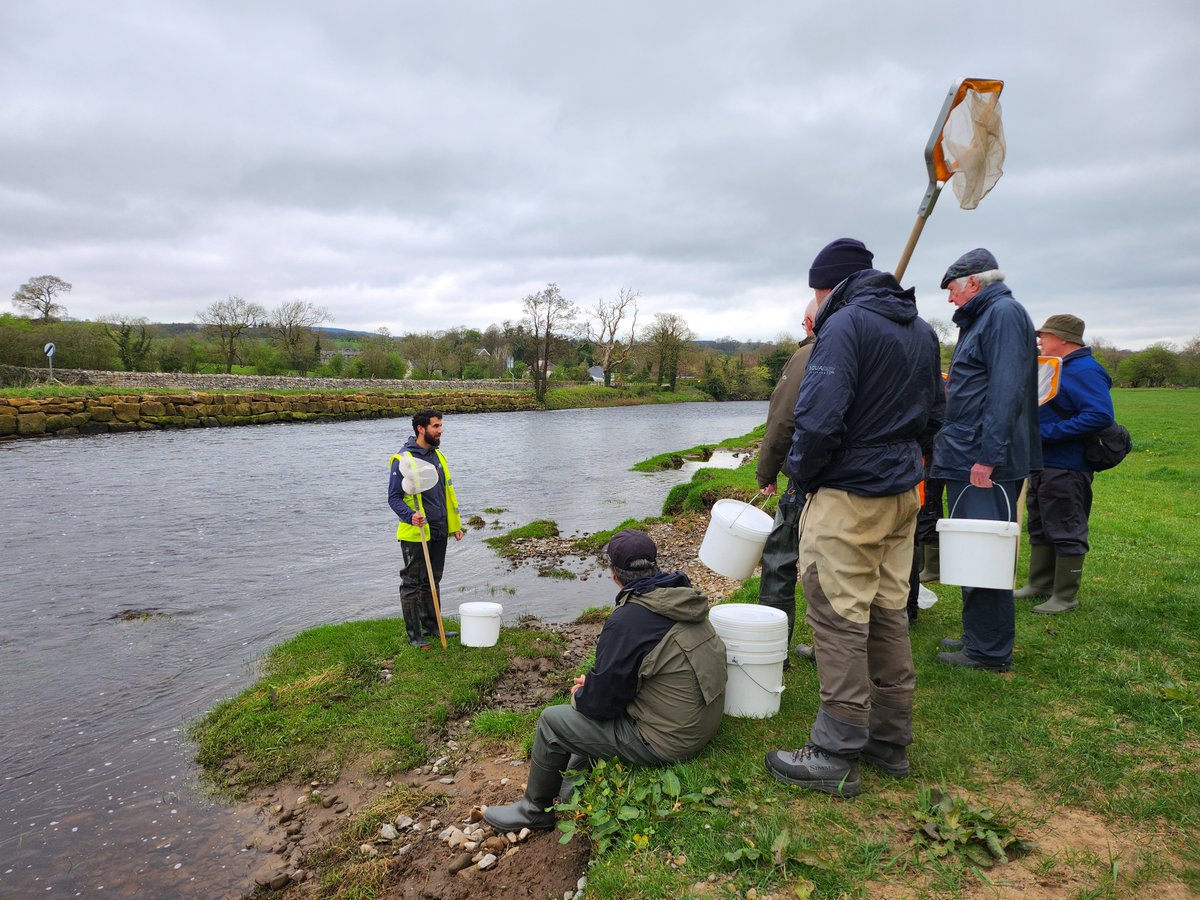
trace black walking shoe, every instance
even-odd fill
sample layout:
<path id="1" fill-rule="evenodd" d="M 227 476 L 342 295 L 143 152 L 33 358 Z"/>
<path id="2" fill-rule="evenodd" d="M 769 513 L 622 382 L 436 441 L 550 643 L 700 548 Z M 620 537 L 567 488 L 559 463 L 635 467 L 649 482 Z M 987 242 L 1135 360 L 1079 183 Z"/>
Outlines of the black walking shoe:
<path id="1" fill-rule="evenodd" d="M 877 740 L 869 739 L 862 749 L 861 759 L 883 773 L 893 777 L 907 777 L 910 773 L 910 767 L 906 747 Z"/>
<path id="2" fill-rule="evenodd" d="M 423 639 L 409 639 L 409 644 L 414 647 L 420 649 L 431 649 L 431 645 L 429 641 L 422 638 Z"/>
<path id="3" fill-rule="evenodd" d="M 1000 664 L 976 660 L 966 655 L 965 651 L 960 651 L 954 652 L 942 652 L 937 655 L 938 661 L 950 666 L 988 670 L 998 672 L 1009 672 L 1011 664 Z"/>
<path id="4" fill-rule="evenodd" d="M 765 760 L 768 771 L 778 780 L 844 798 L 850 798 L 862 792 L 857 760 L 850 760 L 830 754 L 812 743 L 793 751 L 773 751 L 766 754 Z"/>
<path id="5" fill-rule="evenodd" d="M 939 643 L 940 650 L 951 652 L 956 652 L 964 649 L 964 641 L 960 638 L 944 638 Z"/>

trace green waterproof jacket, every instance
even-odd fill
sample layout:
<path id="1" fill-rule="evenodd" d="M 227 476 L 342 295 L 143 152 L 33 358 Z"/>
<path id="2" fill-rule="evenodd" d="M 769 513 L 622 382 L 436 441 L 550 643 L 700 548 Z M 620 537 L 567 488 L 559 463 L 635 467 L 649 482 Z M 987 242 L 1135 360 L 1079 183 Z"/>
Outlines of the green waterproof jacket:
<path id="1" fill-rule="evenodd" d="M 660 641 L 643 659 L 639 669 L 636 694 L 626 707 L 626 712 L 636 723 L 645 741 L 665 760 L 672 761 L 689 758 L 700 752 L 718 730 L 723 714 L 727 674 L 725 645 L 708 620 L 708 600 L 691 586 L 658 588 L 645 594 L 630 594 L 625 601 L 669 618 L 675 622 Z"/>

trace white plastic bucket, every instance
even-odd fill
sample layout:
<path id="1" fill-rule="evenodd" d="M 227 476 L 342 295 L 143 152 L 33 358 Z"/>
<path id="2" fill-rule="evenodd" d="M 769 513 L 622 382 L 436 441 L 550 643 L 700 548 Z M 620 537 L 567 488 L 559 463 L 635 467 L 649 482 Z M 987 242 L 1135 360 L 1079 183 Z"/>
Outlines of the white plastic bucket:
<path id="1" fill-rule="evenodd" d="M 953 507 L 950 518 L 940 519 L 937 523 L 940 547 L 940 582 L 945 584 L 994 589 L 1012 589 L 1014 582 L 1020 530 L 1018 523 L 1009 521 L 970 519 L 953 519 Z M 1004 494 L 1007 505 L 1008 495 L 1001 486 L 995 485 Z"/>
<path id="2" fill-rule="evenodd" d="M 761 557 L 764 546 L 773 526 L 773 518 L 762 510 L 738 500 L 726 498 L 717 501 L 712 507 L 710 522 L 698 553 L 701 562 L 718 574 L 739 580 L 750 577 Z"/>
<path id="3" fill-rule="evenodd" d="M 493 602 L 467 602 L 459 605 L 460 642 L 463 646 L 482 647 L 491 647 L 497 643 L 500 631 L 503 608 L 501 604 Z"/>
<path id="4" fill-rule="evenodd" d="M 720 604 L 709 611 L 709 620 L 726 645 L 727 679 L 724 710 L 727 715 L 738 717 L 764 718 L 774 716 L 779 710 L 783 683 L 783 663 L 787 656 L 787 615 L 781 610 L 755 604 Z"/>

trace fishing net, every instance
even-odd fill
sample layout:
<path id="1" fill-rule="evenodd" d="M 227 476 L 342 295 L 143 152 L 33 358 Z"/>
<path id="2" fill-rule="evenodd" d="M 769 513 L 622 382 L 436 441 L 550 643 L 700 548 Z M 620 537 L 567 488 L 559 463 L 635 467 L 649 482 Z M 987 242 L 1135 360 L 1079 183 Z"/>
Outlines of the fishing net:
<path id="1" fill-rule="evenodd" d="M 437 485 L 439 477 L 436 467 L 430 463 L 406 453 L 399 461 L 399 466 L 403 475 L 402 484 L 402 489 L 406 494 L 413 495 L 421 493 Z"/>
<path id="2" fill-rule="evenodd" d="M 958 88 L 954 101 L 933 152 L 933 162 L 938 181 L 951 183 L 962 210 L 974 209 L 1002 175 L 1006 149 L 999 99 L 1004 82 L 978 79 L 965 79 Z"/>
<path id="3" fill-rule="evenodd" d="M 1004 81 L 969 78 L 956 81 L 951 86 L 925 148 L 924 156 L 928 177 L 928 185 L 917 212 L 917 217 L 894 274 L 898 281 L 902 279 L 924 226 L 944 185 L 951 181 L 961 207 L 966 210 L 973 210 L 1003 174 L 1005 147 L 999 100 Z"/>

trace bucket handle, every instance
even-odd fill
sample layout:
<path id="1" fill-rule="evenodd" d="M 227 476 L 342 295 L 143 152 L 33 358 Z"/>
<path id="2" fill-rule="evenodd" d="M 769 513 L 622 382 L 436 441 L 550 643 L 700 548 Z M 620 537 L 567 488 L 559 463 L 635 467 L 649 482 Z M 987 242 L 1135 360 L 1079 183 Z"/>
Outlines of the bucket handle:
<path id="1" fill-rule="evenodd" d="M 764 686 L 738 661 L 736 657 L 731 657 L 727 661 L 736 666 L 757 686 L 766 693 L 771 694 L 781 694 L 786 687 L 782 684 L 774 688 L 769 688 Z"/>
<path id="2" fill-rule="evenodd" d="M 761 497 L 762 503 L 762 507 L 755 507 L 759 509 L 765 508 L 766 501 L 769 499 L 769 495 L 759 494 L 759 496 L 752 499 L 750 503 L 745 503 L 739 510 L 730 523 L 730 525 L 735 524 L 747 507 L 754 507 L 755 502 L 757 502 Z"/>
<path id="3" fill-rule="evenodd" d="M 1011 505 L 1007 494 L 1002 485 L 998 483 L 994 483 L 995 488 L 998 488 L 1004 496 L 1006 503 L 1006 512 L 1007 516 L 1006 521 L 1011 521 Z M 955 511 L 959 502 L 966 491 L 966 490 L 976 486 L 968 483 L 966 488 L 960 492 L 952 506 L 949 518 L 953 519 Z"/>

